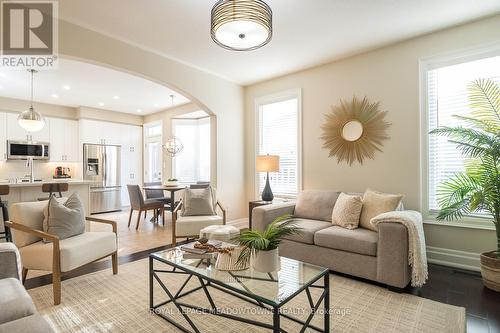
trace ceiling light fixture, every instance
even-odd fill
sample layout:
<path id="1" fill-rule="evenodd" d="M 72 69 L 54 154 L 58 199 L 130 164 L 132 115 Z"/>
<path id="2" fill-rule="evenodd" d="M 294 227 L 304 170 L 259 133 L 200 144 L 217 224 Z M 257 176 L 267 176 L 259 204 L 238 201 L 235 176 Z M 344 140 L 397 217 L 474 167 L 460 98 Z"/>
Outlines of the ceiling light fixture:
<path id="1" fill-rule="evenodd" d="M 68 85 L 63 85 L 63 89 L 68 90 L 70 90 L 72 88 Z"/>
<path id="2" fill-rule="evenodd" d="M 142 109 L 137 109 L 138 114 L 139 113 L 142 112 Z"/>
<path id="3" fill-rule="evenodd" d="M 118 100 L 120 97 L 116 95 L 112 97 L 114 98 L 112 99 Z"/>
<path id="4" fill-rule="evenodd" d="M 50 96 L 56 99 L 60 97 L 56 94 L 53 94 Z"/>
<path id="5" fill-rule="evenodd" d="M 215 43 L 228 50 L 243 51 L 255 50 L 269 43 L 272 37 L 272 10 L 263 0 L 219 0 L 213 7 L 211 13 L 211 36 Z"/>
<path id="6" fill-rule="evenodd" d="M 33 69 L 27 69 L 31 74 L 31 95 L 30 106 L 28 110 L 22 112 L 18 117 L 18 122 L 20 126 L 24 129 L 29 132 L 36 132 L 41 130 L 45 125 L 45 120 L 39 112 L 35 111 L 33 104 L 33 76 L 37 71 Z"/>
<path id="7" fill-rule="evenodd" d="M 102 106 L 106 105 L 102 102 L 99 102 L 98 105 L 102 107 Z"/>

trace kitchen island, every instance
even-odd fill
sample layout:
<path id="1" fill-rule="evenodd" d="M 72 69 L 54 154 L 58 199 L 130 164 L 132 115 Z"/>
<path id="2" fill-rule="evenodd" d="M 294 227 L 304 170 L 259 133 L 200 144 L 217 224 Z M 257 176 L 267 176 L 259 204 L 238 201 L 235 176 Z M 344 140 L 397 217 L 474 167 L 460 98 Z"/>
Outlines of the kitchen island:
<path id="1" fill-rule="evenodd" d="M 48 183 L 68 183 L 69 187 L 67 192 L 63 193 L 63 196 L 70 196 L 74 191 L 78 193 L 85 208 L 86 215 L 89 215 L 90 211 L 90 181 L 87 181 L 75 179 L 56 179 L 52 180 L 47 180 L 31 182 L 5 183 L 1 184 L 10 186 L 10 191 L 9 195 L 3 196 L 2 200 L 8 202 L 9 206 L 14 203 L 19 202 L 37 201 L 38 198 L 47 197 L 49 193 L 42 193 L 42 185 Z"/>

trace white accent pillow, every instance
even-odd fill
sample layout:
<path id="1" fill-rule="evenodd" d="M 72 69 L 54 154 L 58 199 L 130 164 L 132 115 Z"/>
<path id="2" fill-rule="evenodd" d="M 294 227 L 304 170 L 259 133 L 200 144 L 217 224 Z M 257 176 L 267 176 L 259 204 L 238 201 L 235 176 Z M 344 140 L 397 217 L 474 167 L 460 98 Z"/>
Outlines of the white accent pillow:
<path id="1" fill-rule="evenodd" d="M 361 196 L 356 195 L 352 195 L 341 193 L 338 198 L 333 209 L 332 216 L 332 224 L 348 229 L 357 229 L 360 221 L 360 216 L 362 208 L 362 200 Z"/>
<path id="2" fill-rule="evenodd" d="M 378 231 L 378 229 L 370 223 L 371 219 L 380 214 L 396 210 L 400 206 L 403 196 L 404 195 L 398 194 L 390 194 L 379 192 L 369 189 L 367 189 L 363 196 L 363 206 L 360 219 L 360 226 L 367 229 L 374 231 Z"/>

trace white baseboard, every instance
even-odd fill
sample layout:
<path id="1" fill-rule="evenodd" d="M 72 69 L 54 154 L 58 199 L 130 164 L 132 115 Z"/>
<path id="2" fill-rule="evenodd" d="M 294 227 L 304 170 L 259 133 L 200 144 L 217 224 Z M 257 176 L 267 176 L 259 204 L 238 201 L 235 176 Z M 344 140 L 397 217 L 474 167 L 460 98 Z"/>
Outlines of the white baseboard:
<path id="1" fill-rule="evenodd" d="M 480 254 L 478 253 L 469 252 L 456 250 L 431 246 L 427 246 L 427 258 L 429 263 L 433 263 L 446 266 L 458 268 L 475 271 L 480 271 Z"/>

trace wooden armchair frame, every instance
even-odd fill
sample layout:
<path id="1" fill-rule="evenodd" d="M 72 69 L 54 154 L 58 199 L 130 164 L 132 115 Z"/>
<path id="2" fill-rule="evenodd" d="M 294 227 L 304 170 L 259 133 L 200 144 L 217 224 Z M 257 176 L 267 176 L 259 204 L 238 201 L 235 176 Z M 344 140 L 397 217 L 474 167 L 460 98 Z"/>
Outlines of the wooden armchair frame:
<path id="1" fill-rule="evenodd" d="M 52 266 L 52 275 L 53 289 L 54 305 L 59 305 L 61 302 L 61 280 L 62 274 L 60 264 L 60 239 L 55 235 L 31 228 L 22 224 L 10 221 L 6 221 L 4 224 L 12 229 L 30 234 L 37 237 L 48 239 L 53 243 Z M 86 221 L 107 224 L 111 225 L 112 230 L 117 237 L 117 223 L 114 221 L 90 217 L 86 217 Z M 112 269 L 115 276 L 118 272 L 118 262 L 117 251 L 92 261 L 95 262 L 111 255 L 112 259 Z M 25 282 L 28 271 L 24 266 L 22 272 L 22 281 Z"/>
<path id="2" fill-rule="evenodd" d="M 196 235 L 182 236 L 178 237 L 176 234 L 176 229 L 177 215 L 178 211 L 182 208 L 182 199 L 180 199 L 178 203 L 175 207 L 173 212 L 172 213 L 172 246 L 175 246 L 177 238 L 184 238 L 197 237 L 200 235 Z M 222 213 L 223 221 L 223 225 L 227 224 L 226 223 L 226 218 L 227 212 L 219 200 L 218 200 L 215 207 L 219 207 Z"/>

